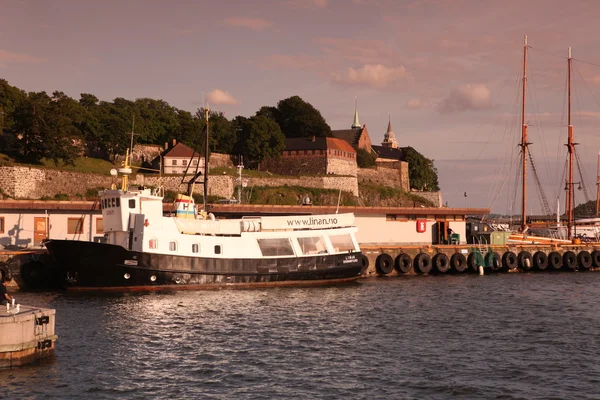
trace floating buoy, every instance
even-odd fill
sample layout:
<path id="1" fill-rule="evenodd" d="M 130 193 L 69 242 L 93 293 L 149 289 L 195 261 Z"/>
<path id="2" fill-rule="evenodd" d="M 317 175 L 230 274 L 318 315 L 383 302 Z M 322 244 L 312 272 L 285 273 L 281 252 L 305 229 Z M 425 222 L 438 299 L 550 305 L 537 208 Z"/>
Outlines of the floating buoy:
<path id="1" fill-rule="evenodd" d="M 429 255 L 425 253 L 420 253 L 415 257 L 414 261 L 414 265 L 415 271 L 419 272 L 423 274 L 428 274 L 431 270 L 432 266 L 431 259 Z"/>
<path id="2" fill-rule="evenodd" d="M 413 268 L 412 259 L 407 253 L 402 253 L 395 258 L 394 267 L 399 274 L 406 274 L 412 271 Z"/>
<path id="3" fill-rule="evenodd" d="M 394 267 L 392 258 L 389 254 L 383 253 L 377 257 L 375 267 L 376 265 L 376 270 L 379 274 L 386 275 L 392 272 L 392 271 Z"/>
<path id="4" fill-rule="evenodd" d="M 464 272 L 467 268 L 467 261 L 465 257 L 462 253 L 456 253 L 451 256 L 450 261 L 450 266 L 452 270 L 458 273 L 460 273 Z"/>

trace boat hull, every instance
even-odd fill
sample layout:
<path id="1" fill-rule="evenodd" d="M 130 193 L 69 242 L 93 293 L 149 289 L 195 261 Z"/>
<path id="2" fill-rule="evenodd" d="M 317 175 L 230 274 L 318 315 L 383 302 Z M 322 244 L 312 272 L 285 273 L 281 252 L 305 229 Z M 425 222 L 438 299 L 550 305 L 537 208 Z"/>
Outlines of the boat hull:
<path id="1" fill-rule="evenodd" d="M 229 287 L 302 286 L 348 282 L 359 278 L 364 270 L 362 253 L 358 252 L 345 254 L 287 258 L 233 259 L 179 256 L 131 251 L 119 246 L 104 243 L 64 240 L 51 240 L 45 245 L 58 263 L 63 287 L 72 290 L 146 290 L 177 289 L 205 289 Z"/>

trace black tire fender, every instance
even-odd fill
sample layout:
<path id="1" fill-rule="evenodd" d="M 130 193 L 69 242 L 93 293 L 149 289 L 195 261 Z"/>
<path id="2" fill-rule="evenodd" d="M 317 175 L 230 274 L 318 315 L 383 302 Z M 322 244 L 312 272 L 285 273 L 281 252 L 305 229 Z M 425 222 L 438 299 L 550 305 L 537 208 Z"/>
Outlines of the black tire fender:
<path id="1" fill-rule="evenodd" d="M 537 251 L 533 256 L 533 265 L 536 269 L 541 270 L 545 270 L 548 266 L 548 256 L 542 251 Z"/>
<path id="2" fill-rule="evenodd" d="M 591 254 L 592 260 L 592 264 L 594 268 L 600 268 L 600 251 L 596 250 L 593 250 Z"/>
<path id="3" fill-rule="evenodd" d="M 547 257 L 549 269 L 550 268 L 554 270 L 559 270 L 562 266 L 562 257 L 560 253 L 556 251 L 554 251 L 549 253 Z"/>
<path id="4" fill-rule="evenodd" d="M 432 267 L 432 264 L 431 259 L 429 255 L 425 253 L 419 253 L 414 259 L 414 267 L 415 271 L 420 273 L 423 274 L 427 274 L 431 271 Z"/>
<path id="5" fill-rule="evenodd" d="M 464 272 L 467 268 L 467 261 L 465 256 L 461 253 L 456 253 L 451 256 L 450 261 L 450 266 L 452 270 L 458 273 L 460 273 Z"/>
<path id="6" fill-rule="evenodd" d="M 475 252 L 471 252 L 467 258 L 467 264 L 469 268 L 472 272 L 478 273 L 479 266 L 483 266 L 484 264 L 484 259 L 483 255 L 479 252 L 477 251 Z"/>
<path id="7" fill-rule="evenodd" d="M 509 252 L 504 253 L 502 257 L 502 262 L 503 266 L 509 270 L 511 270 L 517 268 L 518 263 L 517 262 L 517 257 L 515 253 L 511 251 L 507 251 Z"/>
<path id="8" fill-rule="evenodd" d="M 592 262 L 592 257 L 591 255 L 588 251 L 585 250 L 581 251 L 577 254 L 577 260 L 580 267 L 587 270 L 591 268 L 593 263 Z"/>
<path id="9" fill-rule="evenodd" d="M 377 258 L 375 263 L 376 271 L 380 274 L 387 275 L 393 271 L 394 267 L 394 261 L 390 255 L 386 253 L 381 253 Z"/>
<path id="10" fill-rule="evenodd" d="M 562 258 L 563 264 L 564 267 L 570 270 L 575 270 L 577 267 L 577 258 L 576 254 L 572 251 L 567 251 L 563 254 Z"/>
<path id="11" fill-rule="evenodd" d="M 433 261 L 433 266 L 438 272 L 442 273 L 446 273 L 450 268 L 449 259 L 447 255 L 443 253 L 437 253 L 433 258 L 432 263 Z"/>
<path id="12" fill-rule="evenodd" d="M 518 254 L 517 259 L 517 263 L 518 267 L 523 268 L 521 269 L 527 270 L 531 269 L 533 266 L 533 259 L 531 253 L 527 251 L 522 251 Z"/>
<path id="13" fill-rule="evenodd" d="M 406 274 L 411 272 L 413 268 L 413 261 L 411 257 L 406 253 L 401 253 L 395 258 L 394 267 L 399 274 Z"/>

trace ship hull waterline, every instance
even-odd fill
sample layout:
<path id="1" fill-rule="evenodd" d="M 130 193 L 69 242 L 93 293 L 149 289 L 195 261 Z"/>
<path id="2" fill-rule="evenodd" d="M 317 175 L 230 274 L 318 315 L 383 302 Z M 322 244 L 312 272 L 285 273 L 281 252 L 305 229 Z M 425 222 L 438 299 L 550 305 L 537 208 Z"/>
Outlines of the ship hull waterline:
<path id="1" fill-rule="evenodd" d="M 293 286 L 309 286 L 347 283 L 359 279 L 366 267 L 362 253 L 356 252 L 346 254 L 324 255 L 308 257 L 246 259 L 223 259 L 168 255 L 130 251 L 120 246 L 102 243 L 66 240 L 51 240 L 45 244 L 57 263 L 62 288 L 72 291 L 101 291 L 174 290 L 186 290 L 236 288 L 251 288 Z"/>

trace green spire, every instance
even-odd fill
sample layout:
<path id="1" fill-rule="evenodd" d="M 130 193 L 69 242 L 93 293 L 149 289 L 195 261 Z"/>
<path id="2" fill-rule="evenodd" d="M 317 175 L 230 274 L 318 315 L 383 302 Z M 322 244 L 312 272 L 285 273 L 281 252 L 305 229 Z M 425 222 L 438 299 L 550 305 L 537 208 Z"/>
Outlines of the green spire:
<path id="1" fill-rule="evenodd" d="M 357 106 L 357 99 L 355 96 L 355 108 L 354 121 L 351 127 L 353 129 L 358 129 L 362 127 L 359 121 Z"/>

